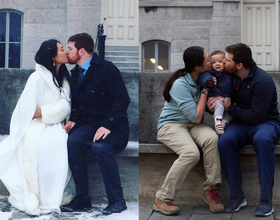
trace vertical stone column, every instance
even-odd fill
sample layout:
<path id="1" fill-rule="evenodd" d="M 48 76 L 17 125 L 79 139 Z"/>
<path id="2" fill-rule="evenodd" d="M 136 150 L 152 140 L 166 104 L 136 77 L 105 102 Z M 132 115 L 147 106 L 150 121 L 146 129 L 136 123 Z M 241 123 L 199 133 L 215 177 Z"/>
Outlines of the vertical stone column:
<path id="1" fill-rule="evenodd" d="M 240 1 L 225 1 L 213 0 L 213 14 L 211 19 L 210 38 L 210 53 L 215 50 L 219 49 L 224 51 L 225 47 L 228 45 L 240 42 L 241 40 L 241 8 L 242 6 Z"/>
<path id="2" fill-rule="evenodd" d="M 23 12 L 23 28 L 22 32 L 23 36 L 22 55 L 22 68 L 29 69 L 35 69 L 35 64 L 34 57 L 42 42 L 49 39 L 55 39 L 60 41 L 65 47 L 66 27 L 66 5 L 65 0 L 38 1 L 37 1 L 27 0 L 20 4 L 19 1 L 11 1 L 12 6 L 10 8 L 19 10 Z"/>
<path id="3" fill-rule="evenodd" d="M 97 33 L 97 29 L 98 25 L 101 21 L 101 0 L 78 0 L 80 1 L 72 0 L 67 0 L 67 33 L 66 31 L 67 38 L 72 35 L 78 33 L 85 32 L 91 35 L 94 40 L 95 41 Z"/>

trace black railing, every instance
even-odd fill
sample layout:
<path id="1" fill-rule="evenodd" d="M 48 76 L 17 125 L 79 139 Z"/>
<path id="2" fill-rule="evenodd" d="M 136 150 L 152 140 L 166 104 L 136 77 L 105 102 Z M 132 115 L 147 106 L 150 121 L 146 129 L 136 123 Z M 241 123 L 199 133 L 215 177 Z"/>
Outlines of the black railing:
<path id="1" fill-rule="evenodd" d="M 104 31 L 103 24 L 99 24 L 98 26 L 98 30 L 96 40 L 95 49 L 94 49 L 98 55 L 104 59 L 105 57 L 105 46 L 106 34 L 105 36 Z"/>

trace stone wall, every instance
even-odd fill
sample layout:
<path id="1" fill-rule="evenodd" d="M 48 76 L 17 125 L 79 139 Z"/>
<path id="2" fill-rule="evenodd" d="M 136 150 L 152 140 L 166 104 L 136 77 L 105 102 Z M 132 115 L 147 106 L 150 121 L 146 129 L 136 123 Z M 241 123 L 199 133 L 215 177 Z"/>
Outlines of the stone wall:
<path id="1" fill-rule="evenodd" d="M 162 93 L 165 83 L 167 79 L 171 73 L 150 73 L 140 72 L 139 75 L 139 136 L 139 143 L 158 143 L 156 138 L 157 130 L 157 124 L 158 118 L 161 112 L 161 110 L 164 104 L 164 99 Z M 279 72 L 270 72 L 270 74 L 276 84 L 278 96 L 278 103 L 280 103 L 280 76 Z M 204 114 L 204 122 L 209 125 L 213 127 L 214 123 L 212 117 L 213 116 L 206 112 Z"/>
<path id="2" fill-rule="evenodd" d="M 22 91 L 29 76 L 34 70 L 30 69 L 0 69 L 0 107 L 0 116 L 1 120 L 0 127 L 0 134 L 9 134 L 9 127 L 11 116 L 20 95 Z M 138 72 L 124 72 L 122 73 L 130 98 L 130 103 L 128 109 L 128 117 L 130 125 L 130 134 L 129 141 L 138 141 L 139 132 L 138 131 L 139 106 L 138 95 Z"/>

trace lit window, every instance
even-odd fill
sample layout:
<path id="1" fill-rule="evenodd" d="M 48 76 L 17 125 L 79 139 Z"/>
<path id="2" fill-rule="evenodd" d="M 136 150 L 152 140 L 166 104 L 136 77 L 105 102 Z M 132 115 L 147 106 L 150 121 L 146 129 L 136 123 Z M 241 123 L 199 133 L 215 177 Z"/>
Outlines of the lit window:
<path id="1" fill-rule="evenodd" d="M 20 68 L 21 66 L 21 61 L 22 29 L 22 14 L 11 10 L 0 10 L 0 68 Z"/>
<path id="2" fill-rule="evenodd" d="M 142 67 L 143 71 L 158 72 L 167 72 L 171 70 L 169 70 L 170 64 L 170 48 L 169 44 L 161 41 L 151 41 L 153 42 L 148 42 L 143 44 L 143 63 Z"/>

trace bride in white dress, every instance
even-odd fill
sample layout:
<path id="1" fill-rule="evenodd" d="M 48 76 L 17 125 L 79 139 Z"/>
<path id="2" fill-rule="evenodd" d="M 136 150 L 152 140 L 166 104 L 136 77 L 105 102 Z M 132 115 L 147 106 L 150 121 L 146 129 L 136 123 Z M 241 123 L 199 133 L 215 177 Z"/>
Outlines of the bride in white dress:
<path id="1" fill-rule="evenodd" d="M 10 135 L 0 143 L 0 178 L 10 193 L 8 200 L 14 207 L 31 215 L 38 215 L 46 213 L 55 212 L 59 213 L 67 176 L 68 168 L 67 145 L 67 135 L 63 128 L 64 121 L 68 116 L 70 112 L 69 85 L 70 77 L 67 69 L 65 65 L 68 61 L 66 53 L 60 43 L 56 39 L 43 42 L 35 57 L 36 65 L 36 71 L 31 74 L 20 97 L 12 115 L 10 126 Z"/>

